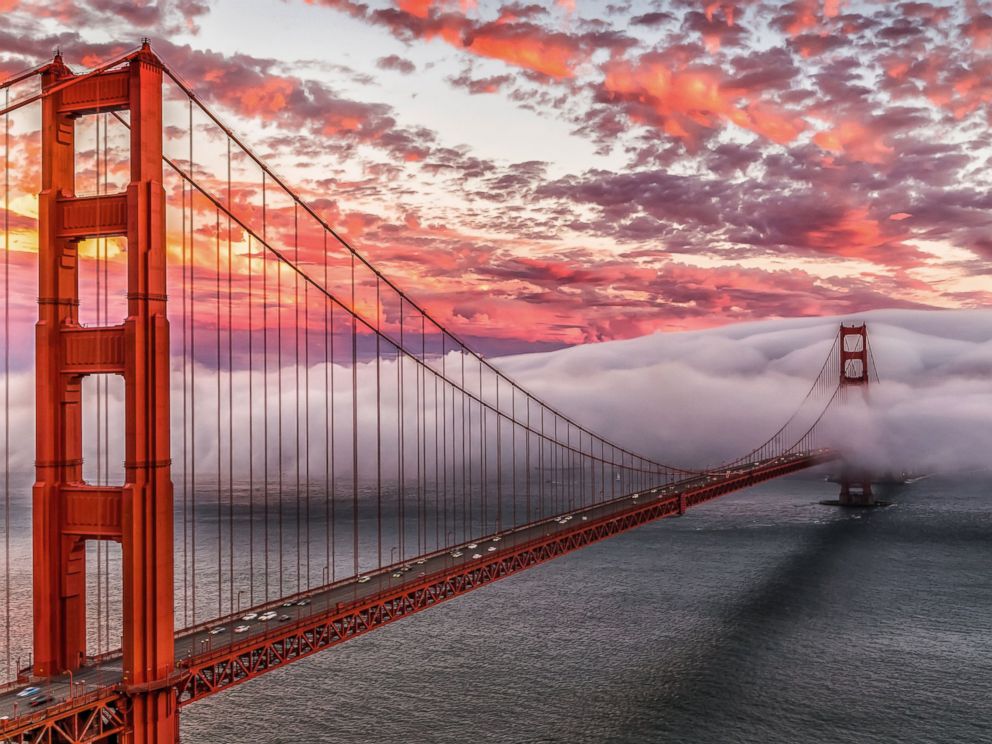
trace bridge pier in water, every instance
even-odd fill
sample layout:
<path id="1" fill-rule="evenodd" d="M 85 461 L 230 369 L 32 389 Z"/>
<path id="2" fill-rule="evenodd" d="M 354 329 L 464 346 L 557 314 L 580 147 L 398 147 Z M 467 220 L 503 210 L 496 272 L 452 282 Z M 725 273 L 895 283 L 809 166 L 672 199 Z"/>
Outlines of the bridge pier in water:
<path id="1" fill-rule="evenodd" d="M 78 671 L 86 658 L 86 542 L 96 540 L 120 542 L 122 549 L 122 689 L 127 699 L 119 711 L 128 724 L 121 740 L 133 744 L 167 744 L 178 740 L 174 677 L 173 531 L 169 399 L 170 351 L 166 295 L 165 193 L 163 188 L 162 65 L 145 43 L 122 68 L 75 76 L 57 55 L 43 73 L 42 136 L 42 190 L 39 196 L 39 313 L 37 327 L 37 464 L 33 500 L 34 652 L 33 675 L 42 680 Z M 115 374 L 124 378 L 125 406 L 123 487 L 85 483 L 82 471 L 82 380 L 86 375 Z M 87 197 L 75 196 L 75 119 L 118 110 L 130 115 L 130 182 L 125 192 Z M 82 240 L 124 236 L 127 242 L 127 315 L 118 325 L 84 326 L 79 323 L 79 244 Z"/>
<path id="2" fill-rule="evenodd" d="M 842 323 L 840 329 L 840 374 L 839 385 L 841 395 L 860 394 L 867 403 L 870 378 L 870 350 L 866 324 L 854 325 L 846 325 Z M 875 499 L 872 487 L 872 474 L 863 468 L 845 467 L 838 479 L 840 489 L 838 499 L 820 502 L 826 505 L 849 507 L 868 507 L 888 505 Z"/>

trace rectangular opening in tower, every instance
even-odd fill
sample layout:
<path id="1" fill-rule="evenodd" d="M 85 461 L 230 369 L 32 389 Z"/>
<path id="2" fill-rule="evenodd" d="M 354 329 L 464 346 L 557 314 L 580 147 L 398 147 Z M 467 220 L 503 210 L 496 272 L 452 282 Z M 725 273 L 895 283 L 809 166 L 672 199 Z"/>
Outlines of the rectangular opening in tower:
<path id="1" fill-rule="evenodd" d="M 112 112 L 77 117 L 74 121 L 75 139 L 75 197 L 88 197 L 119 194 L 125 191 L 130 181 L 130 131 Z M 126 119 L 127 113 L 122 111 L 121 118 Z"/>
<path id="2" fill-rule="evenodd" d="M 844 373 L 846 378 L 853 380 L 860 380 L 864 375 L 864 365 L 862 359 L 848 359 L 845 363 Z"/>
<path id="3" fill-rule="evenodd" d="M 83 239 L 78 243 L 79 273 L 78 278 L 79 296 L 78 319 L 81 325 L 89 327 L 121 325 L 127 316 L 127 240 L 123 237 Z"/>
<path id="4" fill-rule="evenodd" d="M 86 547 L 86 653 L 88 657 L 98 656 L 121 648 L 122 626 L 122 563 L 121 544 L 111 541 L 89 540 Z"/>
<path id="5" fill-rule="evenodd" d="M 96 374 L 83 377 L 82 390 L 82 431 L 83 477 L 85 482 L 91 485 L 118 486 L 124 484 L 125 443 L 124 439 L 125 417 L 125 388 L 123 376 L 109 374 Z"/>
<path id="6" fill-rule="evenodd" d="M 865 338 L 861 333 L 844 333 L 843 338 L 843 351 L 856 353 L 864 350 Z"/>

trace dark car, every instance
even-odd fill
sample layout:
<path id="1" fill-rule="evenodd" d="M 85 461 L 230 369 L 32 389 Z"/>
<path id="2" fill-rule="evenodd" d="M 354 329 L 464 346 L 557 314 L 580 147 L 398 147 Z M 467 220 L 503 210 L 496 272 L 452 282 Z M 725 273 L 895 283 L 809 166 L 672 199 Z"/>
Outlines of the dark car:
<path id="1" fill-rule="evenodd" d="M 29 703 L 30 707 L 38 707 L 53 702 L 55 698 L 50 694 L 46 693 L 42 693 L 30 699 Z"/>

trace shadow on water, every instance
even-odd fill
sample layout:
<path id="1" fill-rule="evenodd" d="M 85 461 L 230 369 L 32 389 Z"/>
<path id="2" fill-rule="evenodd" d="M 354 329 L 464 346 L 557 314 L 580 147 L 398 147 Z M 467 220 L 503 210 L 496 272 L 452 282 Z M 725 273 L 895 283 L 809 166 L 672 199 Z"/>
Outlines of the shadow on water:
<path id="1" fill-rule="evenodd" d="M 822 509 L 829 521 L 804 525 L 801 545 L 778 558 L 774 567 L 750 578 L 739 590 L 728 591 L 709 620 L 708 631 L 680 645 L 674 653 L 689 656 L 673 662 L 673 646 L 667 643 L 655 649 L 647 645 L 636 673 L 643 678 L 629 680 L 635 697 L 615 710 L 618 734 L 601 740 L 620 742 L 670 742 L 763 741 L 763 737 L 744 738 L 741 731 L 730 733 L 742 720 L 762 715 L 754 712 L 754 697 L 776 696 L 778 689 L 754 690 L 759 683 L 758 668 L 768 653 L 778 653 L 783 640 L 795 635 L 798 626 L 815 617 L 841 583 L 851 581 L 858 551 L 851 549 L 873 539 L 874 533 L 889 520 L 895 507 L 850 510 L 810 503 L 809 509 Z M 563 731 L 557 741 L 592 741 L 579 725 L 573 735 Z M 724 730 L 719 721 L 735 722 Z M 814 735 L 806 741 L 820 741 Z M 783 740 L 773 735 L 769 740 Z"/>

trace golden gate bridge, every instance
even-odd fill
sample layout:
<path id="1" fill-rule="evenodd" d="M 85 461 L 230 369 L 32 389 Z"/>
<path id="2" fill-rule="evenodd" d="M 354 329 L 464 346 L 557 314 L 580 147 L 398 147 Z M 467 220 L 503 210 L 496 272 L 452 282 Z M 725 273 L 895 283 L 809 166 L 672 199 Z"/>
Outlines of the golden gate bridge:
<path id="1" fill-rule="evenodd" d="M 5 358 L 8 682 L 0 687 L 0 740 L 16 742 L 178 742 L 180 708 L 360 635 L 574 550 L 744 488 L 839 458 L 825 424 L 842 402 L 861 399 L 877 375 L 865 325 L 841 326 L 795 413 L 773 434 L 739 458 L 708 468 L 679 468 L 645 457 L 607 440 L 534 396 L 487 361 L 357 252 L 320 214 L 243 143 L 147 44 L 80 75 L 55 60 L 4 81 Z M 10 355 L 12 114 L 35 104 L 41 108 L 37 242 L 38 314 L 35 332 L 36 444 L 32 507 L 33 653 L 24 668 L 10 660 Z M 872 504 L 870 479 L 848 474 L 840 485 L 842 504 Z M 12 99 L 10 91 L 29 84 L 39 87 Z M 123 381 L 120 406 L 111 389 Z"/>

